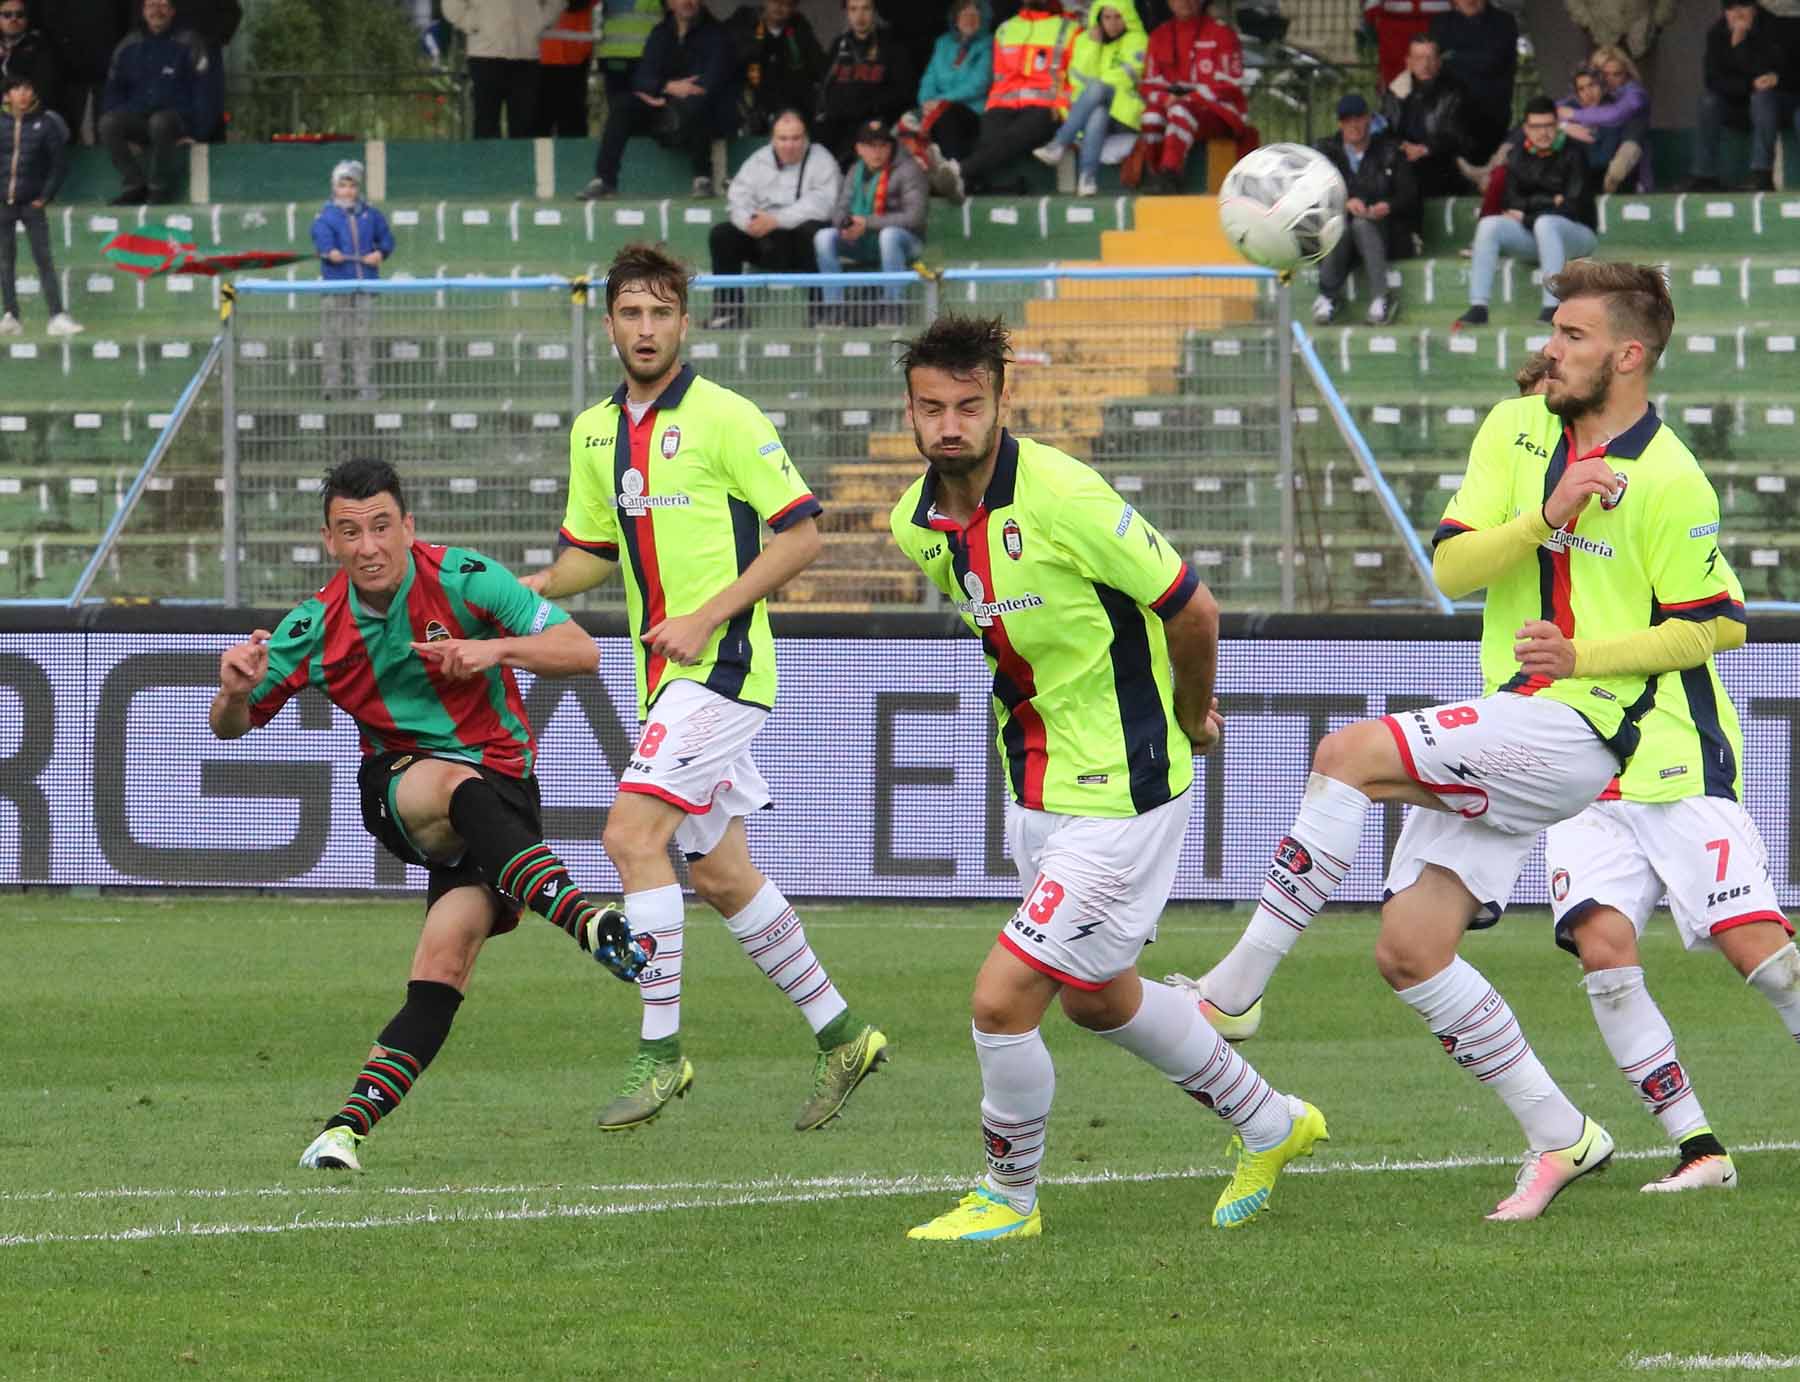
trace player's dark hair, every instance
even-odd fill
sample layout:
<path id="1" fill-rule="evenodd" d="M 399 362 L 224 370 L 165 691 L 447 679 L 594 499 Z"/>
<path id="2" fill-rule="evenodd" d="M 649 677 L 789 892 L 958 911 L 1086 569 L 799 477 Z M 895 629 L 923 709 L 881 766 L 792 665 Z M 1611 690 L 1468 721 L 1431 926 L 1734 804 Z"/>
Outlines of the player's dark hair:
<path id="1" fill-rule="evenodd" d="M 386 460 L 364 457 L 344 461 L 331 468 L 324 477 L 322 498 L 325 517 L 328 522 L 333 499 L 366 500 L 384 493 L 392 494 L 403 517 L 408 511 L 398 473 Z"/>
<path id="2" fill-rule="evenodd" d="M 606 312 L 610 314 L 619 293 L 629 288 L 642 288 L 662 302 L 674 302 L 682 315 L 687 314 L 690 271 L 686 265 L 656 245 L 639 242 L 625 245 L 616 253 L 607 270 L 605 297 Z"/>
<path id="3" fill-rule="evenodd" d="M 1558 113 L 1555 101 L 1547 95 L 1540 94 L 1529 99 L 1524 107 L 1522 114 L 1525 117 L 1548 114 L 1554 116 Z"/>
<path id="4" fill-rule="evenodd" d="M 1515 381 L 1520 397 L 1533 393 L 1539 383 L 1547 377 L 1550 369 L 1550 363 L 1543 351 L 1539 350 L 1529 355 L 1515 375 Z"/>
<path id="5" fill-rule="evenodd" d="M 985 370 L 991 380 L 996 400 L 1002 391 L 1006 362 L 1012 353 L 1009 334 L 1002 317 L 983 318 L 946 314 L 937 318 L 925 332 L 906 343 L 898 362 L 907 377 L 909 396 L 912 370 L 919 368 L 940 369 L 961 381 Z"/>
<path id="6" fill-rule="evenodd" d="M 1646 349 L 1649 370 L 1654 370 L 1672 333 L 1675 316 L 1666 277 L 1658 266 L 1581 258 L 1568 262 L 1548 283 L 1549 290 L 1561 303 L 1583 297 L 1600 297 L 1605 303 L 1609 326 L 1616 337 L 1636 340 Z"/>

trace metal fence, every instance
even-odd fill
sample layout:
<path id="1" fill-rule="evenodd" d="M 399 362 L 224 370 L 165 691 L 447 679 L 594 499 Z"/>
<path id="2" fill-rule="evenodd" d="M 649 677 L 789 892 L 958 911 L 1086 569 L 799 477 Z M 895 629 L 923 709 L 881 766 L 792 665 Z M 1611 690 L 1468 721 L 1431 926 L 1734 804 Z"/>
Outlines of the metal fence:
<path id="1" fill-rule="evenodd" d="M 232 72 L 228 79 L 227 102 L 230 138 L 241 141 L 266 141 L 281 135 L 350 135 L 357 139 L 422 140 L 464 140 L 470 131 L 469 77 L 459 71 L 399 73 L 365 72 Z"/>
<path id="2" fill-rule="evenodd" d="M 906 421 L 895 344 L 944 310 L 1005 317 L 1017 357 L 1008 375 L 1012 429 L 1089 461 L 1171 537 L 1230 608 L 1324 610 L 1430 602 L 1417 540 L 1312 351 L 1290 348 L 1290 292 L 1265 271 L 1229 268 L 1049 268 L 696 279 L 686 356 L 700 373 L 748 396 L 770 416 L 825 507 L 826 554 L 778 597 L 785 606 L 823 612 L 932 608 L 937 596 L 890 542 L 887 514 L 922 466 Z M 161 448 L 120 508 L 76 595 L 217 599 L 229 605 L 281 606 L 333 574 L 318 539 L 320 478 L 332 463 L 356 455 L 382 456 L 400 467 L 422 536 L 475 544 L 520 571 L 551 561 L 566 494 L 571 419 L 614 388 L 620 375 L 601 311 L 583 282 L 549 277 L 333 284 L 272 280 L 239 282 L 214 372 L 195 381 Z M 616 582 L 587 597 L 600 607 L 622 598 Z"/>

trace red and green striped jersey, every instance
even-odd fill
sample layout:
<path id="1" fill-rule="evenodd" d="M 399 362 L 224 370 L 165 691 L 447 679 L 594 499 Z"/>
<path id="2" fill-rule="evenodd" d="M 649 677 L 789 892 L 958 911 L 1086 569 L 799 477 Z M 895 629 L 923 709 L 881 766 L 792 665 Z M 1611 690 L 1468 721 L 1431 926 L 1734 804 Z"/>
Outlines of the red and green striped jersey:
<path id="1" fill-rule="evenodd" d="M 1528 620 L 1552 621 L 1568 638 L 1612 639 L 1672 618 L 1708 621 L 1720 615 L 1741 617 L 1741 599 L 1716 557 L 1720 514 L 1716 493 L 1690 451 L 1649 406 L 1639 421 L 1595 451 L 1613 465 L 1617 488 L 1610 499 L 1597 499 L 1541 545 L 1534 560 L 1520 561 L 1489 583 L 1484 603 L 1481 660 L 1485 692 L 1508 691 L 1562 701 L 1577 710 L 1623 762 L 1638 748 L 1640 721 L 1655 700 L 1657 679 L 1638 676 L 1548 679 L 1524 675 L 1514 654 L 1515 632 Z M 1461 532 L 1501 525 L 1547 501 L 1575 456 L 1570 433 L 1538 396 L 1503 401 L 1490 412 L 1472 446 L 1467 471 L 1438 528 L 1433 543 L 1454 540 Z"/>
<path id="2" fill-rule="evenodd" d="M 771 421 L 749 399 L 700 377 L 686 364 L 639 420 L 633 423 L 623 383 L 608 401 L 582 413 L 571 428 L 569 496 L 559 542 L 616 562 L 622 555 L 631 628 L 641 635 L 666 618 L 691 613 L 738 578 L 761 553 L 763 524 L 777 532 L 822 510 L 793 464 Z M 672 664 L 632 638 L 641 718 L 663 688 L 678 679 L 693 679 L 728 699 L 772 709 L 776 692 L 776 660 L 764 601 L 721 625 L 694 665 Z"/>
<path id="3" fill-rule="evenodd" d="M 952 602 L 981 641 L 991 670 L 999 743 L 1016 803 L 1027 808 L 1080 816 L 1122 818 L 1142 813 L 1181 795 L 1193 782 L 1192 746 L 1174 716 L 1173 679 L 1163 622 L 1184 608 L 1199 586 L 1198 578 L 1165 539 L 1090 467 L 1058 450 L 1002 432 L 995 468 L 982 503 L 965 527 L 935 509 L 935 473 L 928 470 L 902 497 L 890 515 L 894 540 Z"/>
<path id="4" fill-rule="evenodd" d="M 317 688 L 358 723 L 363 754 L 413 750 L 481 765 L 520 779 L 533 773 L 536 744 L 512 670 L 498 665 L 479 676 L 453 681 L 443 676 L 410 645 L 415 642 L 531 635 L 570 617 L 528 589 L 500 564 L 472 550 L 413 542 L 406 576 L 383 614 L 367 609 L 342 570 L 324 588 L 283 617 L 269 642 L 269 669 L 249 699 L 252 725 L 264 726 L 290 697 L 308 686 Z"/>

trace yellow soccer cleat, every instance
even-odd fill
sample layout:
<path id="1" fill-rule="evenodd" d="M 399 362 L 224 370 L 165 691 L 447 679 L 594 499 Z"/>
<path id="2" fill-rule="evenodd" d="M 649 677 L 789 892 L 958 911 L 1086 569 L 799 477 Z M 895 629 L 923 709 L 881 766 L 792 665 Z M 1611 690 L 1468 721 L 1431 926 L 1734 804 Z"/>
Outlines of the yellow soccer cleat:
<path id="1" fill-rule="evenodd" d="M 1298 1157 L 1311 1155 L 1317 1143 L 1330 1139 L 1323 1115 L 1314 1105 L 1290 1098 L 1293 1125 L 1287 1137 L 1275 1147 L 1259 1152 L 1248 1151 L 1237 1136 L 1231 1141 L 1239 1156 L 1232 1179 L 1217 1201 L 1213 1215 L 1214 1226 L 1228 1229 L 1242 1226 L 1266 1208 L 1279 1174 L 1288 1163 Z"/>
<path id="2" fill-rule="evenodd" d="M 1003 1198 L 981 1186 L 960 1200 L 954 1209 L 908 1231 L 908 1239 L 927 1241 L 986 1241 L 1006 1237 L 1027 1238 L 1041 1236 L 1041 1212 L 1035 1203 L 1029 1214 L 1022 1214 Z"/>
<path id="3" fill-rule="evenodd" d="M 820 1128 L 838 1116 L 851 1094 L 867 1076 L 876 1073 L 889 1058 L 888 1041 L 883 1032 L 866 1024 L 853 1039 L 818 1054 L 815 1065 L 812 1093 L 795 1120 L 795 1130 L 803 1132 Z"/>

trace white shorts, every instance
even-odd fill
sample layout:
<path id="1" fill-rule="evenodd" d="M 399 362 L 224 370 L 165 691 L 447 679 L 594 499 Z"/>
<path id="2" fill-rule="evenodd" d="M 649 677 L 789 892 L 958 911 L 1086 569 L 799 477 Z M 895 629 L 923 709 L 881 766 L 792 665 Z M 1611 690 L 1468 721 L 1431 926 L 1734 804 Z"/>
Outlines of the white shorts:
<path id="1" fill-rule="evenodd" d="M 1597 798 L 1618 771 L 1619 763 L 1577 711 L 1558 701 L 1499 692 L 1486 697 L 1382 717 L 1397 742 L 1408 776 L 1437 795 L 1449 810 L 1410 807 L 1389 867 L 1385 888 L 1389 897 L 1414 884 L 1428 863 L 1453 872 L 1481 904 L 1473 925 L 1479 928 L 1498 920 L 1540 830 L 1581 812 Z"/>
<path id="2" fill-rule="evenodd" d="M 1109 818 L 1063 815 L 1008 805 L 1008 844 L 1025 886 L 1024 901 L 999 933 L 998 942 L 1031 967 L 1074 988 L 1095 991 L 1134 966 L 1142 949 L 1154 936 L 1173 884 L 1192 803 L 1187 793 L 1135 817 Z"/>
<path id="3" fill-rule="evenodd" d="M 1668 803 L 1595 802 L 1574 818 L 1552 827 L 1546 834 L 1546 865 L 1557 944 L 1574 952 L 1568 929 L 1596 906 L 1613 907 L 1629 919 L 1640 937 L 1655 906 L 1665 893 L 1685 948 L 1713 948 L 1716 933 L 1751 922 L 1774 921 L 1793 931 L 1783 915 L 1768 868 L 1765 845 L 1752 819 L 1739 803 L 1711 797 L 1692 797 Z"/>
<path id="4" fill-rule="evenodd" d="M 669 686 L 654 703 L 618 790 L 652 795 L 687 812 L 674 837 L 688 859 L 703 857 L 717 847 L 732 820 L 770 805 L 770 791 L 749 752 L 751 742 L 769 715 L 766 710 L 727 699 L 685 678 Z"/>

